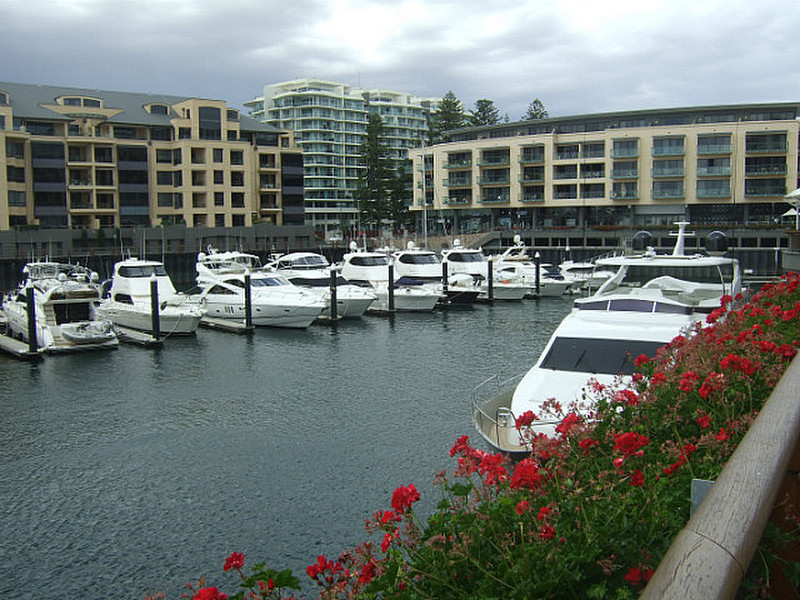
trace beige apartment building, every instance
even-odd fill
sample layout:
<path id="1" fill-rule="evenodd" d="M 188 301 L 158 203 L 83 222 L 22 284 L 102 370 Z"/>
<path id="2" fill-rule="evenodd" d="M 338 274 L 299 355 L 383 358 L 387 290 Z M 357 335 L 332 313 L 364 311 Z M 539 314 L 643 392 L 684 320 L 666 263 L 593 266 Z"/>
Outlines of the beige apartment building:
<path id="1" fill-rule="evenodd" d="M 626 226 L 669 225 L 684 218 L 696 224 L 774 224 L 789 208 L 783 197 L 798 187 L 798 138 L 800 127 L 798 102 L 634 111 L 555 118 L 449 131 L 450 141 L 410 152 L 414 162 L 414 211 L 426 216 L 431 231 L 444 224 L 453 233 L 490 228 L 550 228 L 582 226 Z"/>
<path id="2" fill-rule="evenodd" d="M 294 143 L 294 134 L 250 118 L 219 100 L 0 82 L 0 230 L 30 226 L 63 229 L 89 229 L 184 224 L 188 227 L 233 227 L 264 223 L 279 225 L 304 225 L 302 152 Z"/>

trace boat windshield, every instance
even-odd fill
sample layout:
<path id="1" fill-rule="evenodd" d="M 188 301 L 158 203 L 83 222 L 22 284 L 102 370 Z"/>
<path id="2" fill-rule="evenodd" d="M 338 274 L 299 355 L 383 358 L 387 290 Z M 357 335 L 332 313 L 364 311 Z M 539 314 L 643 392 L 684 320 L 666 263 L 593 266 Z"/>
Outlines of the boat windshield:
<path id="1" fill-rule="evenodd" d="M 553 343 L 541 364 L 541 368 L 545 369 L 574 372 L 582 372 L 595 374 L 630 375 L 634 370 L 634 361 L 638 355 L 644 354 L 649 357 L 654 357 L 664 342 L 633 340 L 616 340 L 589 338 L 557 337 Z"/>
<path id="2" fill-rule="evenodd" d="M 371 256 L 367 255 L 361 256 L 356 255 L 351 258 L 351 264 L 355 266 L 387 266 L 389 263 L 387 256 Z"/>
<path id="3" fill-rule="evenodd" d="M 734 279 L 734 268 L 732 264 L 721 264 L 723 265 L 685 266 L 660 266 L 634 265 L 628 266 L 625 275 L 625 283 L 632 285 L 642 285 L 658 277 L 669 276 L 682 281 L 701 284 L 714 284 L 721 285 L 725 284 L 729 286 Z"/>
<path id="4" fill-rule="evenodd" d="M 447 259 L 451 262 L 465 262 L 463 263 L 472 262 L 483 262 L 484 258 L 480 252 L 456 252 L 448 255 Z"/>
<path id="5" fill-rule="evenodd" d="M 264 277 L 255 277 L 251 279 L 251 287 L 272 287 L 277 286 L 290 285 L 290 282 L 285 278 L 281 276 L 268 276 Z"/>
<path id="6" fill-rule="evenodd" d="M 277 266 L 282 269 L 317 269 L 327 267 L 329 264 L 326 258 L 320 255 L 312 255 L 289 259 L 282 259 L 278 261 Z"/>
<path id="7" fill-rule="evenodd" d="M 149 277 L 153 275 L 160 276 L 168 276 L 163 265 L 136 265 L 134 266 L 120 266 L 118 273 L 121 277 L 136 278 L 142 278 Z"/>
<path id="8" fill-rule="evenodd" d="M 398 258 L 399 262 L 406 264 L 439 264 L 435 254 L 431 253 L 429 254 L 401 254 Z"/>

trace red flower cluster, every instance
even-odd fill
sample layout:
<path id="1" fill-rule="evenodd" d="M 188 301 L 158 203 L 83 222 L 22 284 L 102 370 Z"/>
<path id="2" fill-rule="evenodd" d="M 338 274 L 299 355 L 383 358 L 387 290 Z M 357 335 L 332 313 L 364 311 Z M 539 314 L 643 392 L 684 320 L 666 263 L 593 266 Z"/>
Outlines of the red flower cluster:
<path id="1" fill-rule="evenodd" d="M 529 509 L 530 505 L 530 503 L 526 500 L 522 500 L 522 501 L 518 503 L 515 507 L 516 512 L 520 515 L 522 515 Z"/>
<path id="2" fill-rule="evenodd" d="M 552 539 L 555 535 L 555 530 L 548 524 L 544 524 L 541 528 L 538 535 L 539 539 L 544 540 L 548 540 Z"/>
<path id="3" fill-rule="evenodd" d="M 694 382 L 700 379 L 699 375 L 693 371 L 685 371 L 681 376 L 679 383 L 679 388 L 681 391 L 690 392 L 694 390 Z"/>
<path id="4" fill-rule="evenodd" d="M 644 354 L 641 354 L 635 358 L 634 363 L 635 366 L 638 367 L 648 363 L 650 360 L 648 356 Z"/>
<path id="5" fill-rule="evenodd" d="M 626 456 L 642 456 L 643 452 L 642 448 L 650 444 L 650 440 L 645 436 L 635 432 L 628 432 L 614 435 L 615 443 L 614 450 L 619 452 Z"/>
<path id="6" fill-rule="evenodd" d="M 636 567 L 630 569 L 625 576 L 625 580 L 629 582 L 633 586 L 638 586 L 649 581 L 654 573 L 653 569 L 649 568 Z"/>
<path id="7" fill-rule="evenodd" d="M 640 487 L 644 485 L 644 475 L 641 470 L 637 469 L 631 476 L 630 485 L 634 487 Z"/>
<path id="8" fill-rule="evenodd" d="M 529 410 L 516 418 L 515 423 L 516 429 L 519 431 L 523 427 L 530 426 L 535 420 L 539 420 L 538 419 L 534 412 Z"/>
<path id="9" fill-rule="evenodd" d="M 500 454 L 490 454 L 486 453 L 482 458 L 478 469 L 480 474 L 485 477 L 486 484 L 490 485 L 502 483 L 508 479 L 508 474 L 504 466 L 506 460 L 504 456 Z"/>
<path id="10" fill-rule="evenodd" d="M 227 572 L 231 570 L 241 570 L 244 565 L 244 555 L 239 552 L 233 552 L 226 560 L 225 564 L 223 568 L 224 572 Z"/>
<path id="11" fill-rule="evenodd" d="M 573 427 L 581 423 L 581 417 L 574 412 L 570 412 L 562 419 L 560 423 L 556 426 L 555 431 L 560 434 L 564 435 L 568 435 Z"/>
<path id="12" fill-rule="evenodd" d="M 713 371 L 705 378 L 698 391 L 699 395 L 705 400 L 712 392 L 722 390 L 724 387 L 724 379 L 722 375 Z"/>
<path id="13" fill-rule="evenodd" d="M 524 488 L 531 490 L 536 490 L 540 485 L 542 477 L 537 463 L 533 460 L 529 458 L 525 458 L 518 463 L 511 479 L 510 486 L 515 489 Z"/>
<path id="14" fill-rule="evenodd" d="M 670 466 L 663 469 L 663 473 L 668 476 L 673 474 L 681 467 L 687 463 L 689 458 L 698 448 L 697 446 L 690 443 L 685 443 L 682 449 L 681 456 L 673 463 Z"/>
<path id="15" fill-rule="evenodd" d="M 227 600 L 227 595 L 223 593 L 219 592 L 217 587 L 204 587 L 197 591 L 192 600 Z"/>
<path id="16" fill-rule="evenodd" d="M 752 375 L 759 369 L 759 365 L 746 358 L 743 358 L 736 354 L 730 353 L 720 360 L 720 366 L 722 370 L 729 369 L 739 371 L 748 376 Z"/>
<path id="17" fill-rule="evenodd" d="M 314 580 L 319 584 L 325 586 L 333 584 L 336 578 L 346 577 L 347 573 L 340 562 L 336 562 L 329 560 L 323 555 L 319 555 L 316 563 L 307 567 L 306 572 L 310 578 Z"/>
<path id="18" fill-rule="evenodd" d="M 420 495 L 413 483 L 408 486 L 400 486 L 394 490 L 391 502 L 392 508 L 399 514 L 404 514 L 411 506 L 415 502 L 419 501 Z"/>
<path id="19" fill-rule="evenodd" d="M 702 414 L 696 418 L 696 422 L 702 429 L 706 429 L 710 428 L 711 422 L 711 416 L 707 414 Z"/>
<path id="20" fill-rule="evenodd" d="M 640 399 L 638 394 L 632 390 L 628 389 L 620 389 L 615 394 L 615 400 L 622 404 L 626 404 L 630 406 L 634 406 L 638 405 Z"/>

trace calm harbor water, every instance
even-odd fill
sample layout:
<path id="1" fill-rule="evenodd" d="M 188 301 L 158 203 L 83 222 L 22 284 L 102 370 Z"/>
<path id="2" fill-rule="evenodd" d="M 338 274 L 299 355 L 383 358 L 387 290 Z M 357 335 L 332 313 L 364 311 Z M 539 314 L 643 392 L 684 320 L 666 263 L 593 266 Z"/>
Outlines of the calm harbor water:
<path id="1" fill-rule="evenodd" d="M 247 564 L 262 561 L 277 569 L 290 568 L 300 577 L 320 552 L 332 556 L 368 538 L 362 523 L 377 510 L 389 508 L 393 488 L 413 482 L 422 493 L 422 506 L 434 506 L 437 492 L 430 483 L 436 472 L 453 466 L 447 451 L 462 433 L 478 440 L 469 416 L 470 389 L 499 370 L 508 376 L 528 370 L 572 301 L 547 299 L 447 312 L 374 317 L 301 331 L 258 329 L 249 337 L 201 329 L 195 338 L 169 339 L 161 350 L 124 346 L 112 352 L 49 357 L 39 364 L 21 363 L 0 355 L 0 596 L 5 600 L 34 598 L 139 599 L 147 592 L 165 591 L 170 599 L 178 598 L 185 582 L 204 575 L 227 592 L 235 591 L 235 578 L 221 571 L 225 559 L 233 550 L 244 552 Z"/>

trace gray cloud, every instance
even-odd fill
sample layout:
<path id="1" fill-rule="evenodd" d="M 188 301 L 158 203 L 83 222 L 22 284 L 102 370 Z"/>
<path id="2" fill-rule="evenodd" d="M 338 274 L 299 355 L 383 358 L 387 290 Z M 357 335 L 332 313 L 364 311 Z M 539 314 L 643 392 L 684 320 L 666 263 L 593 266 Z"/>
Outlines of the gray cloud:
<path id="1" fill-rule="evenodd" d="M 468 109 L 480 98 L 489 98 L 513 120 L 519 118 L 531 100 L 541 98 L 553 116 L 644 108 L 765 101 L 800 100 L 797 58 L 800 54 L 800 13 L 792 0 L 670 1 L 643 3 L 626 0 L 497 1 L 373 0 L 161 0 L 73 0 L 69 2 L 0 0 L 0 14 L 4 14 L 4 33 L 0 40 L 0 80 L 224 98 L 236 106 L 258 95 L 265 84 L 301 77 L 316 77 L 368 87 L 382 87 L 437 97 L 452 89 Z"/>

